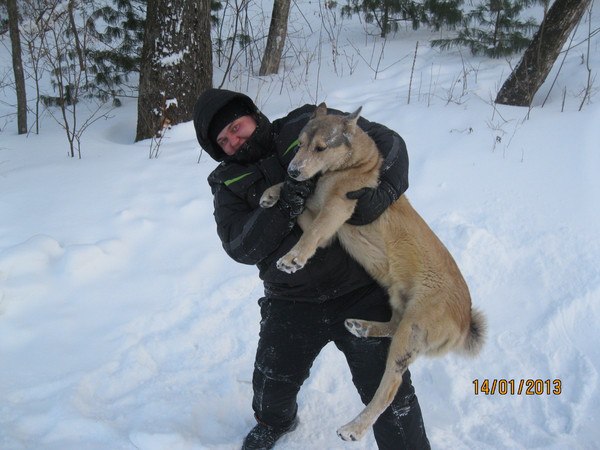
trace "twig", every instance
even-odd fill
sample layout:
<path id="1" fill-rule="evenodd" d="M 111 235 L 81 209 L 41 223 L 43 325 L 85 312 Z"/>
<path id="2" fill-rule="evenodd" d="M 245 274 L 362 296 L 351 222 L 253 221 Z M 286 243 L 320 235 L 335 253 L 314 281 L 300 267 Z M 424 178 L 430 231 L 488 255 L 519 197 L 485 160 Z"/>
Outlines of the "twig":
<path id="1" fill-rule="evenodd" d="M 410 104 L 411 93 L 413 76 L 416 60 L 419 42 L 417 40 L 416 44 L 411 71 L 409 86 L 407 104 Z"/>
<path id="2" fill-rule="evenodd" d="M 581 111 L 585 102 L 589 97 L 591 89 L 591 84 L 592 72 L 590 66 L 590 43 L 591 39 L 588 39 L 587 47 L 586 66 L 588 74 L 587 81 L 587 85 L 585 91 L 585 93 L 579 108 L 579 111 Z M 588 29 L 589 27 L 588 35 L 592 35 L 591 34 L 592 9 L 594 1 L 592 1 L 589 6 L 588 15 Z"/>

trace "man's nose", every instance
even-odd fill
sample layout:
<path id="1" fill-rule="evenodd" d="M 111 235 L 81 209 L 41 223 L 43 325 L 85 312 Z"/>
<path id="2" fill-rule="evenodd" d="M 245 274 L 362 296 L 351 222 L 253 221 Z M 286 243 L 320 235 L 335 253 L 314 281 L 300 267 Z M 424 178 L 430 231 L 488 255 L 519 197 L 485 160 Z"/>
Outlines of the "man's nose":
<path id="1" fill-rule="evenodd" d="M 229 140 L 232 147 L 235 148 L 239 147 L 242 143 L 242 139 L 238 136 L 236 135 L 232 135 Z"/>

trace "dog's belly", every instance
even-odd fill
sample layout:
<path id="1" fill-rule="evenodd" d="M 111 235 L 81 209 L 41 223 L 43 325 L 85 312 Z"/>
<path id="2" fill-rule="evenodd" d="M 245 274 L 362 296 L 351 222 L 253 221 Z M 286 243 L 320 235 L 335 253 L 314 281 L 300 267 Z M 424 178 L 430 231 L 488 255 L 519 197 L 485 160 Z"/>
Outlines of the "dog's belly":
<path id="1" fill-rule="evenodd" d="M 337 234 L 341 244 L 355 260 L 357 260 L 367 271 L 374 278 L 381 284 L 387 287 L 394 283 L 390 275 L 390 261 L 387 252 L 384 236 L 378 233 L 377 224 L 370 224 L 362 226 L 343 225 L 340 229 Z"/>
<path id="2" fill-rule="evenodd" d="M 447 251 L 403 195 L 399 200 L 392 205 L 376 220 L 370 224 L 362 226 L 343 225 L 337 233 L 341 243 L 351 256 L 356 259 L 383 287 L 399 289 L 407 293 L 417 284 L 426 284 L 429 288 L 434 290 L 444 284 L 445 280 L 434 278 L 443 276 L 447 271 L 442 262 Z"/>

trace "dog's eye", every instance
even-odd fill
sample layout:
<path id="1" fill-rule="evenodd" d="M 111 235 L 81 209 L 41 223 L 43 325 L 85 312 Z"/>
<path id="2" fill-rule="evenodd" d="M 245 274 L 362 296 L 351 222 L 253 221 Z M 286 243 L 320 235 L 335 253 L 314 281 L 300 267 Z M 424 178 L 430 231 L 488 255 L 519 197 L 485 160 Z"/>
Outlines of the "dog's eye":
<path id="1" fill-rule="evenodd" d="M 325 150 L 326 148 L 327 147 L 317 146 L 315 148 L 316 153 L 317 152 L 321 152 Z"/>

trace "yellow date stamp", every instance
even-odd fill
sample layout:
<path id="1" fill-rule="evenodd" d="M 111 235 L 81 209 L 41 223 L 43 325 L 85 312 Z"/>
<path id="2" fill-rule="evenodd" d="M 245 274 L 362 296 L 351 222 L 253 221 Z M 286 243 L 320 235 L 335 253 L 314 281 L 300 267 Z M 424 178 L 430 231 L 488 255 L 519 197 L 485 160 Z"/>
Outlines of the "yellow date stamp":
<path id="1" fill-rule="evenodd" d="M 562 392 L 562 381 L 559 379 L 477 379 L 473 380 L 474 395 L 526 395 L 530 396 L 537 395 L 560 395 Z"/>

